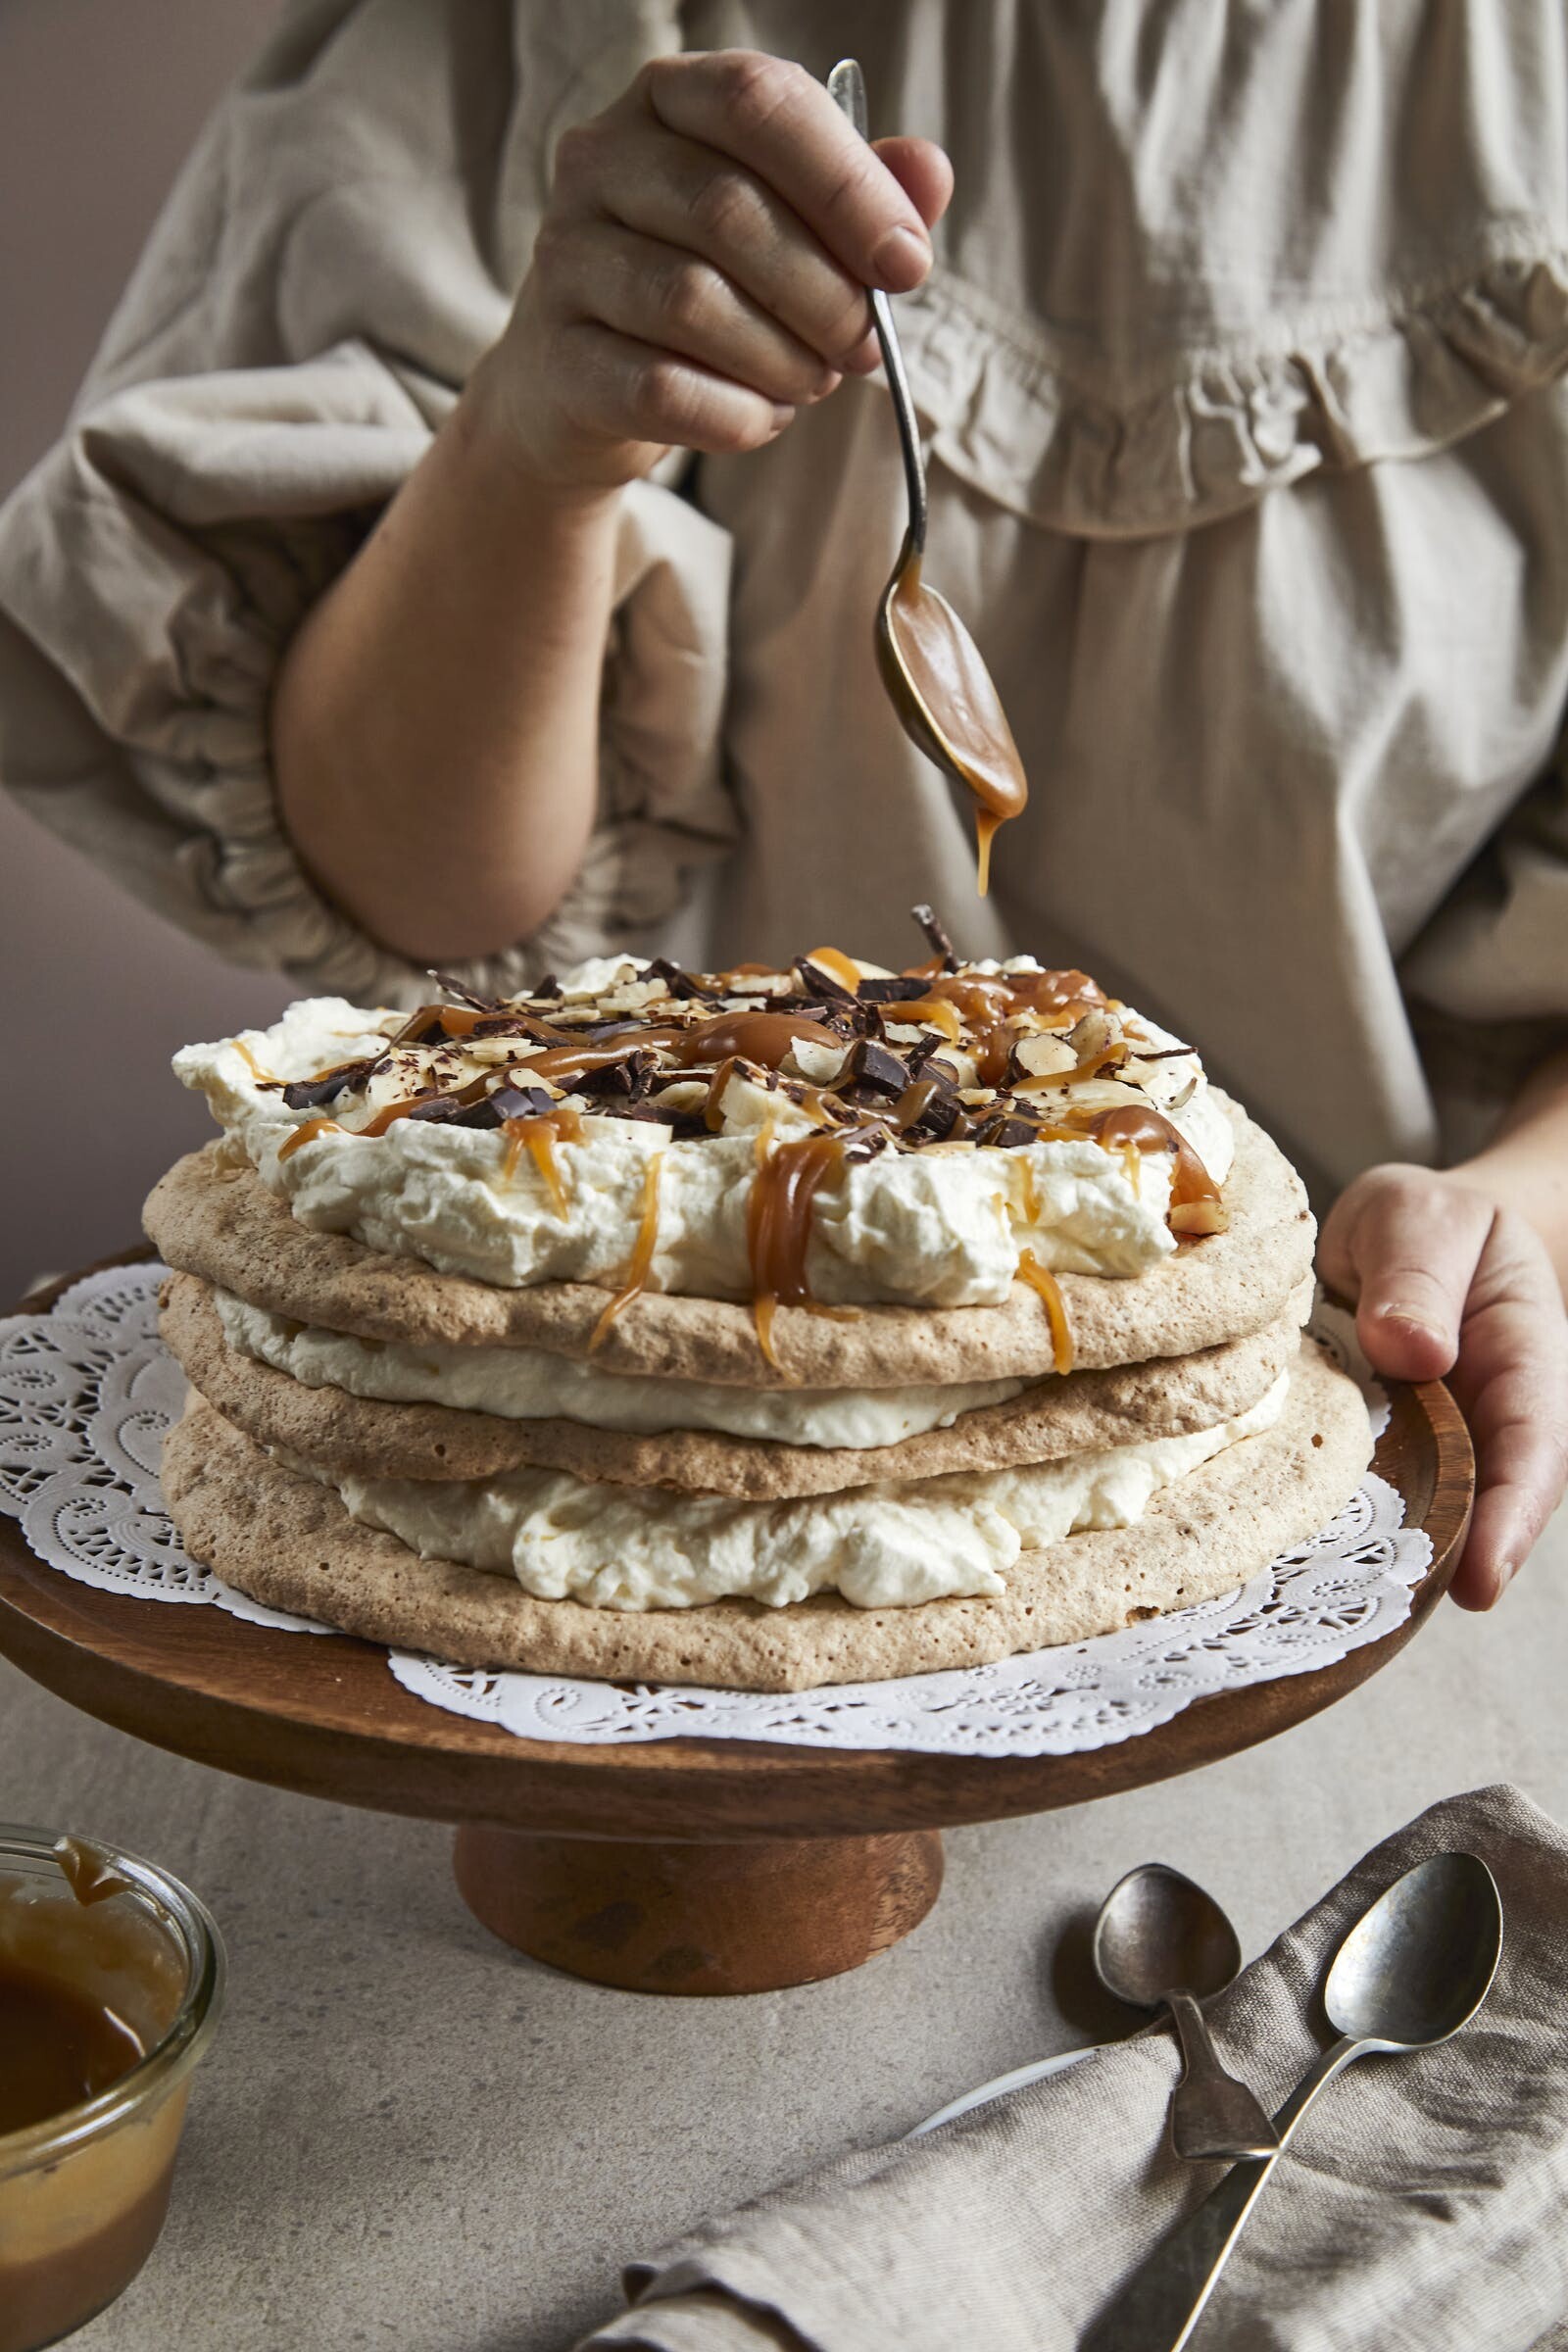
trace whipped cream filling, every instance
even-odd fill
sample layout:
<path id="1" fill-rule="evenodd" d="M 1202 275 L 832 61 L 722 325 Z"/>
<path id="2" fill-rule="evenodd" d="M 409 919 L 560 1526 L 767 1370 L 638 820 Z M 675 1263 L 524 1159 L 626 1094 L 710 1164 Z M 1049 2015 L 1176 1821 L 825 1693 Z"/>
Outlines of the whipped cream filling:
<path id="1" fill-rule="evenodd" d="M 354 1519 L 391 1533 L 422 1557 L 448 1559 L 508 1576 L 535 1596 L 624 1610 L 693 1607 L 734 1595 L 780 1607 L 828 1590 L 863 1608 L 911 1606 L 948 1596 L 1000 1596 L 1019 1556 L 1083 1530 L 1133 1526 L 1155 1494 L 1230 1446 L 1271 1426 L 1284 1410 L 1288 1372 L 1248 1411 L 1208 1430 L 1089 1452 L 1059 1462 L 915 1481 L 882 1482 L 833 1494 L 774 1503 L 752 1503 L 582 1482 L 563 1474 L 527 1470 L 485 1481 L 452 1483 L 332 1478 L 290 1456 L 289 1466 L 335 1487 Z"/>
<path id="2" fill-rule="evenodd" d="M 723 1091 L 721 1133 L 681 1141 L 656 1115 L 632 1120 L 599 1114 L 583 1100 L 580 1138 L 556 1147 L 564 1199 L 557 1199 L 543 1171 L 501 1133 L 403 1118 L 374 1138 L 317 1116 L 310 1140 L 293 1143 L 314 1114 L 290 1107 L 264 1081 L 308 1078 L 329 1066 L 383 1053 L 398 1017 L 328 997 L 296 1003 L 271 1028 L 183 1050 L 173 1063 L 182 1082 L 204 1093 L 230 1142 L 304 1225 L 506 1287 L 572 1280 L 615 1290 L 625 1279 L 645 1203 L 650 1160 L 661 1160 L 650 1289 L 733 1299 L 753 1297 L 746 1219 L 761 1136 L 782 1142 L 813 1131 L 801 1107 L 741 1073 Z M 1166 1223 L 1173 1162 L 1165 1152 L 1106 1151 L 1092 1141 L 1064 1140 L 1000 1150 L 942 1144 L 854 1163 L 816 1197 L 806 1267 L 813 1296 L 825 1303 L 903 1302 L 946 1307 L 1001 1303 L 1008 1295 L 1022 1250 L 1052 1271 L 1136 1277 L 1176 1248 Z M 1121 1026 L 1159 1055 L 1144 1077 L 1147 1098 L 1193 1146 L 1211 1177 L 1223 1183 L 1233 1156 L 1233 1135 L 1193 1053 L 1172 1053 L 1178 1041 L 1125 1006 Z M 629 961 L 601 960 L 564 978 L 563 1002 L 607 997 L 630 1014 L 659 994 Z M 1091 1078 L 1072 1087 L 1072 1102 L 1087 1110 L 1126 1100 L 1127 1089 Z M 370 1117 L 407 1085 L 395 1072 L 369 1080 L 363 1106 Z M 996 970 L 1035 971 L 1032 958 L 1016 958 Z M 775 979 L 746 983 L 763 993 Z"/>
<path id="3" fill-rule="evenodd" d="M 528 1347 L 382 1344 L 298 1324 L 218 1290 L 214 1298 L 228 1346 L 313 1388 L 333 1388 L 368 1399 L 427 1401 L 517 1420 L 561 1418 L 606 1430 L 645 1434 L 678 1430 L 703 1430 L 816 1447 L 873 1448 L 953 1423 L 961 1412 L 1013 1396 L 1031 1384 L 1018 1380 L 875 1391 L 750 1390 L 685 1380 L 607 1373 L 593 1365 Z"/>

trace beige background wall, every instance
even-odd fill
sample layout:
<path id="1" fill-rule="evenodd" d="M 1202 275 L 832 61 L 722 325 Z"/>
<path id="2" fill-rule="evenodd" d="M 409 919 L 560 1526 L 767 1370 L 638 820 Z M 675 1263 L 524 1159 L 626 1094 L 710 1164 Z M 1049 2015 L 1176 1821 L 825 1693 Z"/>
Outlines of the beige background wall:
<path id="1" fill-rule="evenodd" d="M 159 1170 L 210 1128 L 204 1108 L 184 1099 L 168 1072 L 168 1055 L 178 1043 L 270 1017 L 289 992 L 270 975 L 234 971 L 144 913 L 85 861 L 56 844 L 0 795 L 0 1004 L 4 1008 L 5 1074 L 0 1086 L 0 1312 L 38 1269 L 63 1269 L 128 1245 L 138 1234 L 138 1203 Z M 205 113 L 275 15 L 274 0 L 0 0 L 0 497 L 48 447 L 161 201 Z"/>

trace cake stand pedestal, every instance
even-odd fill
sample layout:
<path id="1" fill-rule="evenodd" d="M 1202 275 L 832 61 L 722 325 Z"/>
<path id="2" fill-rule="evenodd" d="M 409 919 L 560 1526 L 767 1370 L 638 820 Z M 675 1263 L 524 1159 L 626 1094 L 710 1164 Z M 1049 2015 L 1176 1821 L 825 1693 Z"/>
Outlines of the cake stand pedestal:
<path id="1" fill-rule="evenodd" d="M 515 1948 L 574 1975 L 627 1990 L 684 1994 L 743 1993 L 808 1983 L 855 1968 L 903 1937 L 934 1903 L 942 1881 L 942 1828 L 1063 1807 L 1187 1772 L 1267 1739 L 1328 1706 L 1387 1664 L 1424 1621 L 1450 1582 L 1468 1523 L 1475 1482 L 1469 1437 L 1446 1389 L 1436 1383 L 1396 1389 L 1374 1466 L 1404 1496 L 1407 1524 L 1427 1530 L 1434 1557 L 1400 1628 L 1327 1667 L 1198 1700 L 1163 1726 L 1109 1746 L 1066 1756 L 998 1758 L 683 1739 L 618 1746 L 537 1741 L 428 1705 L 393 1681 L 383 1649 L 347 1637 L 316 1638 L 251 1625 L 218 1609 L 132 1598 L 76 1583 L 37 1559 L 10 1519 L 0 1519 L 0 1651 L 39 1683 L 91 1715 L 157 1746 L 252 1779 L 351 1804 L 458 1824 L 455 1864 L 461 1893 L 481 1922 Z M 25 1300 L 22 1312 L 43 1312 L 66 1282 Z"/>

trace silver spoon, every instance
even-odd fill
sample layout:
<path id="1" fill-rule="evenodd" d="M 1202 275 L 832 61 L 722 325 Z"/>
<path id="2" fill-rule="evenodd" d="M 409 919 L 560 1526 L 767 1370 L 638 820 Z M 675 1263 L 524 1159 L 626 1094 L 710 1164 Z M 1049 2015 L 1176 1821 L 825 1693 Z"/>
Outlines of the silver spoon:
<path id="1" fill-rule="evenodd" d="M 1020 811 L 1028 795 L 1023 769 L 997 691 L 973 641 L 946 600 L 921 579 L 927 525 L 927 492 L 917 420 L 889 298 L 881 289 L 868 290 L 872 321 L 891 392 L 902 453 L 909 518 L 899 556 L 877 608 L 875 639 L 878 667 L 896 714 L 910 740 L 934 764 L 975 796 L 977 804 L 980 895 L 988 888 L 990 843 L 999 823 Z M 829 94 L 860 136 L 868 139 L 868 109 L 863 75 L 858 61 L 848 57 L 833 68 L 826 81 Z"/>
<path id="2" fill-rule="evenodd" d="M 1488 1995 L 1502 1949 L 1502 1909 L 1496 1885 L 1484 1861 L 1464 1852 L 1432 1856 L 1397 1880 L 1362 1915 L 1341 1944 L 1324 1986 L 1324 2008 L 1338 2037 L 1311 2067 L 1275 2116 L 1281 2149 L 1261 2160 L 1239 2163 L 1200 2205 L 1162 2241 L 1082 2339 L 1081 2352 L 1183 2352 L 1243 2226 L 1313 2098 L 1348 2065 L 1371 2052 L 1403 2053 L 1439 2044 L 1467 2025 Z"/>
<path id="3" fill-rule="evenodd" d="M 1117 1998 L 1137 2008 L 1171 2010 L 1185 2065 L 1171 2102 L 1171 2139 L 1176 2155 L 1191 2161 L 1229 2161 L 1275 2152 L 1279 2137 L 1251 2091 L 1225 2069 L 1215 2052 L 1199 2001 L 1225 1989 L 1239 1973 L 1243 1958 L 1235 1931 L 1221 1907 L 1201 1888 L 1176 1870 L 1153 1862 L 1130 1871 L 1112 1889 L 1101 1909 L 1093 1935 L 1093 1964 L 1101 1983 Z"/>

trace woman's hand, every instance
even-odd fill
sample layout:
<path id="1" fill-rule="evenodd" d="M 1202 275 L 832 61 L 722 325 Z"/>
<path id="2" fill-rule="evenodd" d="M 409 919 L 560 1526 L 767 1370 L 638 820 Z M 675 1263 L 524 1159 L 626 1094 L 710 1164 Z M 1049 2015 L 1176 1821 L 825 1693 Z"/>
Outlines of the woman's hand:
<path id="1" fill-rule="evenodd" d="M 848 372 L 868 373 L 878 361 L 866 312 L 866 286 L 905 293 L 925 278 L 932 258 L 928 230 L 947 206 L 953 178 L 944 153 L 925 139 L 896 138 L 868 148 L 804 68 L 752 51 L 674 55 L 650 63 L 609 110 L 561 138 L 551 199 L 509 328 L 484 365 L 484 389 L 519 462 L 540 484 L 569 492 L 611 490 L 646 472 L 671 445 L 723 454 L 753 450 L 775 438 L 800 407 L 823 399 Z"/>
<path id="2" fill-rule="evenodd" d="M 1568 1319 L 1550 1256 L 1535 1226 L 1478 1187 L 1474 1174 L 1392 1163 L 1368 1170 L 1347 1189 L 1325 1222 L 1318 1255 L 1326 1284 L 1357 1302 L 1357 1336 L 1373 1368 L 1399 1380 L 1446 1379 L 1469 1424 L 1477 1454 L 1477 1499 L 1470 1533 L 1451 1592 L 1463 1607 L 1481 1610 L 1493 1606 L 1540 1535 L 1568 1482 Z"/>

